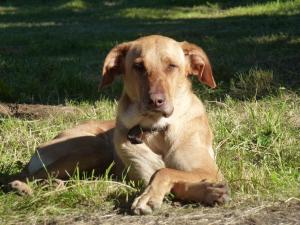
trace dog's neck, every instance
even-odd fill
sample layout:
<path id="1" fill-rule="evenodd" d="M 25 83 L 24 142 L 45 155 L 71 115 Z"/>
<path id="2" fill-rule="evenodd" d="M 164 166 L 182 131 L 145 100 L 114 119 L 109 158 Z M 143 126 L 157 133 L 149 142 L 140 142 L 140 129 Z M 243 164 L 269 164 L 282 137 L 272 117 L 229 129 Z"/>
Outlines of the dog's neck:
<path id="1" fill-rule="evenodd" d="M 127 138 L 132 144 L 139 144 L 143 143 L 143 138 L 148 134 L 160 132 L 165 132 L 168 128 L 168 126 L 159 128 L 146 128 L 139 125 L 136 125 L 128 131 Z"/>

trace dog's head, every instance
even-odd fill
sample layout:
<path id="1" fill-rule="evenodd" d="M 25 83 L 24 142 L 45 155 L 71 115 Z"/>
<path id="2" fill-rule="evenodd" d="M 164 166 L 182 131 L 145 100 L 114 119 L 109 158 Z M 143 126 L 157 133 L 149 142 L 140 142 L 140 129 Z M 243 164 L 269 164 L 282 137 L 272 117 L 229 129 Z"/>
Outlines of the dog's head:
<path id="1" fill-rule="evenodd" d="M 193 44 L 186 42 L 178 42 L 172 39 L 162 36 L 154 35 L 141 38 L 134 41 L 120 44 L 113 48 L 106 57 L 103 68 L 103 77 L 101 87 L 108 85 L 112 82 L 117 75 L 122 74 L 124 83 L 124 92 L 132 102 L 137 103 L 142 113 L 147 114 L 159 114 L 164 117 L 168 117 L 173 114 L 174 106 L 174 102 L 183 91 L 190 87 L 187 77 L 189 75 L 196 75 L 200 81 L 215 89 L 216 85 L 212 73 L 211 65 L 204 51 L 199 47 Z"/>

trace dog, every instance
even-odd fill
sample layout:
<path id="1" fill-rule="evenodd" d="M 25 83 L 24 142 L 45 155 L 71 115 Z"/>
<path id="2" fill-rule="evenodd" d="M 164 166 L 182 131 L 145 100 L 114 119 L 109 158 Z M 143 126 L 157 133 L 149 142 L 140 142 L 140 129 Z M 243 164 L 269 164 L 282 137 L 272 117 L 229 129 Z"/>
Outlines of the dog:
<path id="1" fill-rule="evenodd" d="M 212 147 L 213 137 L 203 103 L 193 92 L 188 76 L 192 75 L 197 76 L 199 81 L 212 88 L 216 87 L 209 60 L 202 48 L 188 42 L 178 42 L 170 38 L 158 35 L 153 35 L 117 45 L 109 52 L 104 61 L 101 88 L 110 85 L 116 77 L 121 75 L 124 85 L 121 97 L 119 101 L 116 121 L 89 121 L 61 133 L 51 141 L 39 147 L 21 174 L 14 177 L 15 181 L 11 183 L 13 187 L 29 193 L 28 187 L 21 182 L 27 178 L 44 179 L 54 173 L 57 178 L 62 179 L 68 178 L 78 166 L 81 171 L 88 171 L 95 170 L 101 175 L 114 160 L 113 173 L 117 176 L 122 176 L 122 171 L 127 170 L 129 179 L 135 181 L 142 181 L 146 186 L 144 192 L 134 200 L 131 209 L 134 214 L 149 214 L 160 207 L 166 194 L 170 192 L 174 193 L 176 198 L 186 201 L 198 202 L 208 205 L 223 204 L 229 199 L 228 188 L 223 176 L 216 163 Z"/>

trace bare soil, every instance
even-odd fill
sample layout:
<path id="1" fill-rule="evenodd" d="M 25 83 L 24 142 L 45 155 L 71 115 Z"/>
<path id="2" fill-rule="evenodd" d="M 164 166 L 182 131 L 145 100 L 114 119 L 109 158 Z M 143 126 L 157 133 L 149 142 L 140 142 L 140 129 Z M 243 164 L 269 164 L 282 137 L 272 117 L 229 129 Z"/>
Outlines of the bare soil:
<path id="1" fill-rule="evenodd" d="M 300 224 L 300 203 L 299 199 L 291 199 L 285 202 L 267 202 L 259 204 L 245 204 L 234 206 L 226 206 L 209 208 L 200 206 L 192 208 L 176 207 L 165 204 L 159 212 L 153 215 L 143 216 L 135 216 L 122 213 L 118 213 L 118 211 L 110 212 L 98 212 L 86 213 L 78 215 L 71 215 L 53 218 L 47 221 L 40 221 L 40 224 L 76 224 L 74 225 L 86 224 L 90 225 L 95 224 L 123 224 L 141 224 L 145 225 L 156 224 L 197 224 L 201 225 L 214 224 L 234 224 L 257 225 L 278 225 L 276 224 L 293 225 Z"/>
<path id="2" fill-rule="evenodd" d="M 21 104 L 11 103 L 13 104 L 7 103 L 0 103 L 0 116 L 9 116 L 21 118 L 36 119 L 42 118 L 46 118 L 50 116 L 54 116 L 58 114 L 70 114 L 74 115 L 75 113 L 79 111 L 79 109 L 75 107 L 65 106 L 60 105 L 54 106 L 50 105 L 30 104 Z"/>

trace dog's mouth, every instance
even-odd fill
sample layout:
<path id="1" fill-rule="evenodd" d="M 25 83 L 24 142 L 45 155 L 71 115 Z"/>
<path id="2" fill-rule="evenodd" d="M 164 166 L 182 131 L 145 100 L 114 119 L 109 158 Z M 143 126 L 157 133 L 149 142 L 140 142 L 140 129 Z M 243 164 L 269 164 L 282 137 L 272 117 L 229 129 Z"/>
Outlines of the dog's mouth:
<path id="1" fill-rule="evenodd" d="M 141 116 L 139 124 L 142 127 L 144 127 L 152 129 L 160 129 L 160 128 L 168 126 L 170 123 L 171 117 L 174 113 L 174 109 L 173 105 L 168 105 L 170 106 L 165 105 L 164 107 L 158 108 L 148 107 L 150 106 L 142 104 L 140 110 Z"/>
<path id="2" fill-rule="evenodd" d="M 148 116 L 156 118 L 164 117 L 166 118 L 170 117 L 173 113 L 174 112 L 174 108 L 173 105 L 169 104 L 171 105 L 166 105 L 162 107 L 156 108 L 151 107 L 147 106 L 141 108 L 144 108 L 142 115 L 146 117 Z"/>
<path id="3" fill-rule="evenodd" d="M 174 109 L 174 107 L 169 107 L 171 108 L 163 109 L 156 109 L 149 111 L 155 114 L 160 114 L 164 117 L 166 118 L 170 117 L 173 113 Z"/>

